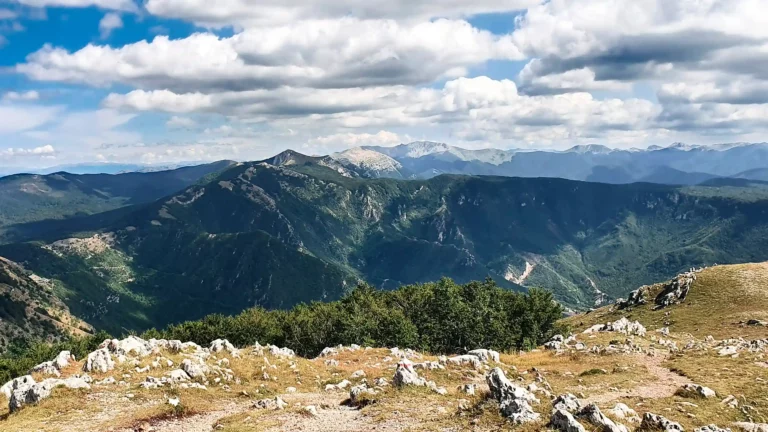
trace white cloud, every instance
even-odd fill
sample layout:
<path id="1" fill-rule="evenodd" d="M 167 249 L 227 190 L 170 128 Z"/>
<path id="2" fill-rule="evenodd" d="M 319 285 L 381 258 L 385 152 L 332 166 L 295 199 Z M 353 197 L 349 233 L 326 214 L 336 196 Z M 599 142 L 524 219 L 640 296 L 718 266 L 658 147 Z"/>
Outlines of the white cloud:
<path id="1" fill-rule="evenodd" d="M 121 28 L 123 27 L 123 23 L 122 19 L 119 14 L 111 12 L 106 14 L 102 18 L 99 23 L 99 27 L 100 35 L 102 39 L 107 39 L 115 29 Z"/>
<path id="2" fill-rule="evenodd" d="M 0 8 L 0 20 L 7 20 L 14 19 L 18 16 L 16 12 L 13 11 L 8 9 Z"/>
<path id="3" fill-rule="evenodd" d="M 83 8 L 88 7 L 97 7 L 102 9 L 132 12 L 138 11 L 138 7 L 133 0 L 15 0 L 22 5 L 38 8 L 49 7 Z"/>
<path id="4" fill-rule="evenodd" d="M 148 12 L 154 15 L 191 21 L 206 26 L 218 27 L 234 25 L 248 27 L 289 23 L 309 19 L 332 19 L 352 16 L 365 19 L 427 20 L 438 17 L 460 18 L 483 13 L 508 12 L 522 9 L 540 2 L 542 0 L 477 0 L 473 1 L 459 0 L 326 0 L 322 1 L 308 0 L 218 0 L 214 8 L 207 0 L 147 0 L 145 6 Z"/>
<path id="5" fill-rule="evenodd" d="M 19 132 L 32 129 L 45 124 L 55 119 L 61 111 L 61 107 L 46 107 L 8 104 L 0 104 L 0 134 L 6 134 Z"/>
<path id="6" fill-rule="evenodd" d="M 13 91 L 5 93 L 2 98 L 5 101 L 37 101 L 40 97 L 39 92 L 32 90 L 31 91 L 21 92 L 17 92 Z"/>
<path id="7" fill-rule="evenodd" d="M 318 149 L 340 149 L 361 146 L 392 146 L 400 144 L 408 139 L 401 138 L 398 134 L 388 131 L 382 130 L 375 134 L 367 133 L 340 133 L 323 136 L 319 136 L 308 140 L 302 148 L 315 150 Z"/>
<path id="8" fill-rule="evenodd" d="M 55 153 L 55 148 L 51 145 L 47 145 L 43 146 L 27 149 L 23 148 L 10 148 L 0 151 L 0 155 L 7 156 L 33 156 L 50 155 Z"/>
<path id="9" fill-rule="evenodd" d="M 8 44 L 8 41 L 6 37 L 0 34 L 0 50 Z"/>
<path id="10" fill-rule="evenodd" d="M 405 84 L 424 84 L 490 60 L 521 59 L 520 54 L 509 37 L 495 35 L 475 28 L 464 21 L 441 20 L 412 24 L 402 24 L 389 20 L 362 20 L 346 18 L 340 20 L 306 21 L 284 26 L 250 29 L 228 38 L 220 38 L 210 33 L 199 33 L 183 39 L 172 40 L 165 36 L 158 36 L 151 42 L 143 41 L 117 48 L 89 45 L 74 53 L 48 46 L 29 56 L 27 63 L 18 65 L 16 70 L 35 80 L 74 82 L 82 82 L 94 85 L 121 83 L 147 89 L 166 89 L 178 92 L 207 92 L 227 90 L 236 91 L 277 88 L 283 86 L 326 88 L 360 87 Z"/>
<path id="11" fill-rule="evenodd" d="M 187 117 L 172 116 L 166 123 L 166 126 L 170 128 L 191 128 L 197 124 L 194 120 Z"/>

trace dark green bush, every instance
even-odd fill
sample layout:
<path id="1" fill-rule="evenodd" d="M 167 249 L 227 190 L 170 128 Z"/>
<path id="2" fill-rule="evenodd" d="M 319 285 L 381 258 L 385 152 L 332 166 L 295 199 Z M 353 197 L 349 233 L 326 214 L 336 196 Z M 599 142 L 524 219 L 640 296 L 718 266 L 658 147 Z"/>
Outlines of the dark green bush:
<path id="1" fill-rule="evenodd" d="M 224 338 L 238 346 L 248 346 L 256 342 L 289 347 L 302 356 L 314 357 L 327 346 L 356 344 L 368 346 L 410 348 L 433 353 L 460 353 L 477 348 L 488 348 L 503 351 L 534 348 L 559 331 L 556 322 L 562 315 L 563 308 L 553 300 L 552 293 L 534 288 L 523 294 L 499 288 L 491 279 L 460 285 L 446 278 L 437 282 L 405 286 L 393 291 L 383 291 L 361 284 L 340 300 L 336 302 L 301 304 L 288 311 L 253 308 L 234 316 L 210 315 L 202 319 L 172 325 L 163 330 L 151 329 L 142 334 L 142 338 L 160 338 L 190 341 L 206 346 L 214 339 Z M 53 358 L 62 350 L 70 350 L 80 359 L 93 350 L 109 335 L 102 333 L 93 336 L 71 339 L 54 344 L 16 340 L 0 358 L 0 383 L 24 374 L 33 366 Z"/>

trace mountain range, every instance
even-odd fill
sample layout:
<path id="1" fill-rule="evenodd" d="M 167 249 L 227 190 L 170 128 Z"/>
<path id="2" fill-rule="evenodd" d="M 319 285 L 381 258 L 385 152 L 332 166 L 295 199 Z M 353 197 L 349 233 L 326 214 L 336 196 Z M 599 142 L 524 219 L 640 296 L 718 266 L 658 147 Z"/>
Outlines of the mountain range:
<path id="1" fill-rule="evenodd" d="M 0 239 L 0 256 L 17 263 L 39 278 L 50 281 L 50 290 L 72 315 L 95 327 L 116 333 L 155 327 L 216 313 L 233 314 L 253 306 L 280 310 L 302 302 L 337 299 L 361 280 L 385 289 L 447 277 L 463 282 L 490 277 L 503 287 L 516 290 L 537 286 L 551 290 L 560 302 L 579 310 L 625 295 L 639 285 L 667 278 L 693 266 L 768 260 L 768 186 L 758 181 L 728 178 L 708 179 L 703 185 L 681 186 L 646 183 L 613 184 L 557 179 L 443 174 L 426 179 L 371 178 L 370 169 L 332 157 L 314 157 L 287 151 L 264 161 L 243 163 L 221 162 L 194 170 L 95 177 L 62 174 L 0 178 L 2 209 L 25 207 L 26 211 L 5 214 L 5 236 Z"/>
<path id="2" fill-rule="evenodd" d="M 768 180 L 768 143 L 743 143 L 700 146 L 677 143 L 667 147 L 652 146 L 647 149 L 614 149 L 601 145 L 579 145 L 564 151 L 534 150 L 505 150 L 491 149 L 469 150 L 434 142 L 421 141 L 390 147 L 364 146 L 333 154 L 331 157 L 371 177 L 406 178 L 429 178 L 442 174 L 491 175 L 518 177 L 551 177 L 616 184 L 639 182 L 685 185 L 698 184 L 714 178 L 731 177 L 755 180 Z"/>

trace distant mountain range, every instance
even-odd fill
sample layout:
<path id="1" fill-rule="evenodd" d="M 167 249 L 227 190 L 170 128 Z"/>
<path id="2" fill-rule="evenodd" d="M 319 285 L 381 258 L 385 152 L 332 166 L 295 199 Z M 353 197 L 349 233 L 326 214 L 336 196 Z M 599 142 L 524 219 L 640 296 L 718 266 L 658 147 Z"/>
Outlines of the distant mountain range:
<path id="1" fill-rule="evenodd" d="M 370 178 L 383 163 L 398 166 L 388 159 L 367 160 L 369 149 L 361 150 L 369 165 L 327 156 L 311 157 L 290 150 L 260 162 L 213 164 L 179 180 L 187 170 L 105 176 L 14 176 L 0 180 L 0 210 L 6 210 L 4 236 L 0 236 L 0 254 L 49 281 L 55 294 L 73 315 L 96 327 L 114 331 L 155 327 L 216 313 L 232 314 L 253 306 L 284 309 L 301 302 L 336 299 L 362 279 L 384 289 L 450 277 L 462 282 L 490 277 L 509 290 L 539 285 L 552 291 L 560 301 L 573 308 L 588 308 L 607 299 L 624 296 L 639 285 L 667 278 L 693 266 L 768 260 L 768 185 L 745 179 L 708 179 L 703 186 L 677 186 L 643 183 L 616 185 L 560 179 L 445 175 L 413 180 Z M 392 154 L 423 157 L 434 145 L 393 148 Z M 581 156 L 595 149 L 562 153 Z M 671 168 L 664 174 L 672 179 L 679 173 Z M 482 155 L 493 160 L 499 155 L 483 151 Z"/>
<path id="2" fill-rule="evenodd" d="M 429 178 L 442 174 L 491 175 L 515 177 L 549 177 L 617 184 L 641 182 L 682 185 L 695 185 L 715 178 L 728 177 L 755 180 L 768 180 L 768 143 L 742 143 L 699 146 L 676 143 L 668 147 L 651 146 L 647 149 L 619 150 L 600 145 L 579 145 L 564 151 L 508 150 L 489 149 L 468 150 L 441 143 L 422 141 L 390 147 L 363 146 L 330 155 L 348 168 L 369 177 L 402 178 Z"/>

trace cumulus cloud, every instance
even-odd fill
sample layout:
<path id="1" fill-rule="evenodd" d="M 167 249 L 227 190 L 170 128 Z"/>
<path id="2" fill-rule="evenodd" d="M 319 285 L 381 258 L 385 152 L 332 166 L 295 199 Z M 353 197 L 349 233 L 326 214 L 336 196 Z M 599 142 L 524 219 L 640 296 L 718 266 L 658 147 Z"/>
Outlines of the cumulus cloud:
<path id="1" fill-rule="evenodd" d="M 34 156 L 51 155 L 55 153 L 55 148 L 51 145 L 47 145 L 38 147 L 26 149 L 27 148 L 10 148 L 0 151 L 0 155 L 7 156 Z"/>
<path id="2" fill-rule="evenodd" d="M 145 7 L 149 13 L 158 16 L 192 21 L 204 26 L 219 27 L 232 25 L 246 27 L 289 23 L 309 19 L 329 19 L 353 16 L 364 19 L 391 19 L 411 21 L 418 20 L 424 21 L 437 17 L 460 18 L 484 13 L 507 12 L 520 10 L 540 2 L 540 0 L 477 0 L 470 2 L 463 0 L 326 0 L 322 1 L 306 0 L 222 0 L 217 2 L 215 8 L 206 0 L 147 0 Z"/>
<path id="3" fill-rule="evenodd" d="M 102 39 L 107 39 L 111 34 L 115 30 L 123 27 L 123 23 L 122 19 L 119 14 L 110 12 L 110 13 L 105 14 L 103 18 L 99 21 L 99 27 L 100 35 Z"/>
<path id="4" fill-rule="evenodd" d="M 5 93 L 2 98 L 5 101 L 37 101 L 40 97 L 39 92 L 32 90 L 31 91 L 21 92 L 17 92 L 13 91 Z"/>
<path id="5" fill-rule="evenodd" d="M 467 68 L 487 61 L 520 59 L 521 55 L 508 36 L 499 36 L 475 28 L 465 21 L 441 20 L 411 24 L 403 24 L 390 20 L 344 19 L 299 22 L 284 26 L 250 29 L 228 38 L 222 38 L 210 33 L 199 33 L 183 39 L 172 40 L 160 35 L 150 42 L 143 41 L 117 48 L 91 45 L 73 53 L 49 45 L 29 56 L 27 63 L 18 65 L 16 70 L 35 80 L 74 82 L 102 85 L 120 83 L 148 89 L 166 89 L 178 92 L 240 91 L 258 89 L 271 89 L 283 86 L 326 88 L 338 88 L 425 84 L 446 76 L 462 75 Z"/>
<path id="6" fill-rule="evenodd" d="M 103 9 L 133 12 L 138 11 L 138 7 L 133 0 L 15 0 L 22 5 L 38 8 L 49 7 L 63 7 L 74 8 L 97 7 Z"/>
<path id="7" fill-rule="evenodd" d="M 196 122 L 192 119 L 185 117 L 173 116 L 166 122 L 166 126 L 170 128 L 191 128 L 195 126 Z"/>

